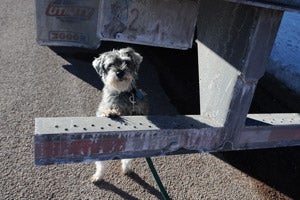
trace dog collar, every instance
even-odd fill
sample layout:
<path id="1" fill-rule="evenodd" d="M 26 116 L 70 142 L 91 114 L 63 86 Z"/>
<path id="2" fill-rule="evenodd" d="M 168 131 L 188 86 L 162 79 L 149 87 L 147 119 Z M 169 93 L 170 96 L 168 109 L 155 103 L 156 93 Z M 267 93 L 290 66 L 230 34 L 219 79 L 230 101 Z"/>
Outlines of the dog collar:
<path id="1" fill-rule="evenodd" d="M 142 100 L 143 98 L 143 93 L 139 90 L 138 89 L 135 93 L 135 95 L 136 95 L 138 99 Z"/>
<path id="2" fill-rule="evenodd" d="M 142 90 L 138 90 L 134 88 L 129 92 L 128 93 L 129 96 L 134 96 L 131 98 L 137 98 L 141 100 L 144 98 L 142 97 L 144 97 L 142 92 L 140 91 Z"/>

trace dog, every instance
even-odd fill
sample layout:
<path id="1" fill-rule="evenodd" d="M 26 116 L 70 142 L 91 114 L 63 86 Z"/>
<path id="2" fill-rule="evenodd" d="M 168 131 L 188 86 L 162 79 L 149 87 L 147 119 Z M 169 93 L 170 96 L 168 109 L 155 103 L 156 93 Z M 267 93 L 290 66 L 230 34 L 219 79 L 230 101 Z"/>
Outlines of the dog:
<path id="1" fill-rule="evenodd" d="M 138 88 L 136 82 L 138 78 L 138 73 L 143 57 L 133 49 L 129 47 L 116 50 L 114 50 L 100 54 L 99 58 L 95 58 L 92 64 L 96 71 L 100 76 L 104 85 L 102 92 L 102 98 L 95 116 L 99 117 L 114 117 L 130 115 L 147 115 L 149 108 L 147 98 L 147 94 Z M 94 183 L 101 181 L 105 173 L 109 161 L 95 161 L 96 169 L 95 174 L 91 177 L 91 181 Z M 123 174 L 130 174 L 132 171 L 130 166 L 132 159 L 121 159 L 122 167 Z"/>

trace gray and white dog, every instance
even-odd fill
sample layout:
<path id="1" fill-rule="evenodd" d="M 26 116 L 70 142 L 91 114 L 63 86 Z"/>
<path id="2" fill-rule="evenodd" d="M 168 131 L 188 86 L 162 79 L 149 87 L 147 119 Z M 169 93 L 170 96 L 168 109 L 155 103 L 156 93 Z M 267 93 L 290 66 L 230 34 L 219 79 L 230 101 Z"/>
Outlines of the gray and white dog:
<path id="1" fill-rule="evenodd" d="M 127 47 L 119 50 L 115 50 L 103 53 L 92 62 L 93 66 L 99 75 L 100 75 L 104 85 L 102 92 L 102 101 L 101 101 L 97 111 L 96 116 L 100 117 L 112 117 L 130 115 L 144 115 L 148 114 L 148 105 L 146 95 L 143 91 L 138 89 L 136 85 L 136 81 L 138 77 L 138 71 L 143 58 L 140 54 L 136 52 L 131 48 Z M 93 182 L 97 182 L 103 179 L 104 174 L 108 164 L 108 161 L 96 161 L 96 171 L 90 180 Z M 131 171 L 130 163 L 132 159 L 122 159 L 122 170 L 124 174 L 129 174 Z"/>

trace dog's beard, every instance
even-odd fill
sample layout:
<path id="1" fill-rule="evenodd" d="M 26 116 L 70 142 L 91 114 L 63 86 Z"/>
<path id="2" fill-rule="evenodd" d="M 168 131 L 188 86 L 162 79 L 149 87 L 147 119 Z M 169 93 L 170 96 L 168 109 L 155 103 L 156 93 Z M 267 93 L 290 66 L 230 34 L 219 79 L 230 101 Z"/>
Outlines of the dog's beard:
<path id="1" fill-rule="evenodd" d="M 120 92 L 122 92 L 127 91 L 131 89 L 132 85 L 134 79 L 132 75 L 128 73 L 124 73 L 126 74 L 121 78 L 118 78 L 115 72 L 110 71 L 107 75 L 104 80 L 105 84 Z"/>

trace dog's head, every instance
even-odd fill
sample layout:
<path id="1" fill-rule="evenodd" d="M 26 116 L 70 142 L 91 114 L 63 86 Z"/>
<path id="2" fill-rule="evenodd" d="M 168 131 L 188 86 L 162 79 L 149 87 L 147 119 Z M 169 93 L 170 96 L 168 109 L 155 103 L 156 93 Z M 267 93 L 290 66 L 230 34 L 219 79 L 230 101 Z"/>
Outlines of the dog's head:
<path id="1" fill-rule="evenodd" d="M 129 48 L 124 48 L 119 50 L 115 50 L 103 53 L 97 58 L 92 62 L 93 66 L 97 72 L 101 77 L 104 84 L 111 87 L 116 90 L 121 92 L 130 90 L 135 84 L 135 80 L 136 80 L 140 64 L 142 61 L 142 56 L 131 48 L 127 47 Z"/>

